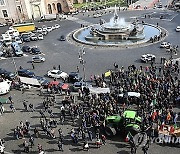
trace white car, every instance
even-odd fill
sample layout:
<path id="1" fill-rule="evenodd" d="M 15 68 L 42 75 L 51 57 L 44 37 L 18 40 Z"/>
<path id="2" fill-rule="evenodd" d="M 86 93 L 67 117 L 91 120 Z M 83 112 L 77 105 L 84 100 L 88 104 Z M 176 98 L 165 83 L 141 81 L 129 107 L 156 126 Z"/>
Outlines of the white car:
<path id="1" fill-rule="evenodd" d="M 50 27 L 47 27 L 47 31 L 50 32 L 52 31 L 52 27 L 48 26 Z"/>
<path id="2" fill-rule="evenodd" d="M 146 54 L 141 56 L 141 61 L 146 62 L 148 62 L 156 59 L 156 56 L 152 54 Z"/>
<path id="3" fill-rule="evenodd" d="M 180 32 L 180 26 L 177 26 L 176 28 L 176 32 Z"/>
<path id="4" fill-rule="evenodd" d="M 19 37 L 15 37 L 15 42 L 19 43 L 17 44 L 22 44 L 22 41 Z"/>
<path id="5" fill-rule="evenodd" d="M 32 58 L 32 62 L 37 63 L 44 62 L 45 60 L 45 58 L 40 56 L 33 56 Z"/>
<path id="6" fill-rule="evenodd" d="M 172 45 L 168 42 L 163 42 L 160 44 L 160 48 L 168 48 Z"/>
<path id="7" fill-rule="evenodd" d="M 61 27 L 60 26 L 59 24 L 55 24 L 55 28 L 57 29 Z"/>
<path id="8" fill-rule="evenodd" d="M 43 34 L 39 34 L 38 36 L 38 40 L 43 40 L 44 38 Z"/>
<path id="9" fill-rule="evenodd" d="M 59 79 L 60 78 L 64 80 L 68 78 L 68 74 L 60 70 L 51 70 L 49 71 L 48 71 L 47 75 L 48 77 L 57 78 Z"/>
<path id="10" fill-rule="evenodd" d="M 37 28 L 36 32 L 37 30 L 37 33 L 42 33 L 43 29 L 41 28 Z"/>
<path id="11" fill-rule="evenodd" d="M 52 30 L 55 30 L 57 28 L 54 26 L 52 26 Z"/>

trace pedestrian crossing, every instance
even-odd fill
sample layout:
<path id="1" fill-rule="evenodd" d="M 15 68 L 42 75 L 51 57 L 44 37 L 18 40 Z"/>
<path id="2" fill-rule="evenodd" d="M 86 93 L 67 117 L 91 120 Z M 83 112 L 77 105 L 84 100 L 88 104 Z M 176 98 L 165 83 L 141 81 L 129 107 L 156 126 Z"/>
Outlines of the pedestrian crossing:
<path id="1" fill-rule="evenodd" d="M 81 19 L 74 17 L 70 16 L 66 19 L 69 20 L 70 20 L 80 24 L 86 25 L 90 25 L 93 24 L 89 22 L 82 19 Z"/>

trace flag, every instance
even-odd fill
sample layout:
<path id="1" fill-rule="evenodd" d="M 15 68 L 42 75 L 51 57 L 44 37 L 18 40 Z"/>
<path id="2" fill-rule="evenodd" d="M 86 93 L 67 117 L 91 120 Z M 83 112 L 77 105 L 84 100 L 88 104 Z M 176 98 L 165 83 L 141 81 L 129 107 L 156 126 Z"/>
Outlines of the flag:
<path id="1" fill-rule="evenodd" d="M 132 137 L 133 139 L 133 137 L 129 131 L 125 139 L 125 142 L 128 142 Z"/>
<path id="2" fill-rule="evenodd" d="M 107 77 L 111 75 L 111 71 L 110 70 L 106 72 L 105 73 L 105 77 Z"/>

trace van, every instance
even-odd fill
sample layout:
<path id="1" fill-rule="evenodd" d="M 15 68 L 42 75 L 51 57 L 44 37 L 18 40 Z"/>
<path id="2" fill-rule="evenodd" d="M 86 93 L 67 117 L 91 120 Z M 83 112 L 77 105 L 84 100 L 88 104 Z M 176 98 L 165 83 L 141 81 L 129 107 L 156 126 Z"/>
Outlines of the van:
<path id="1" fill-rule="evenodd" d="M 42 16 L 41 17 L 42 22 L 43 21 L 56 20 L 57 18 L 56 14 L 47 14 Z"/>
<path id="2" fill-rule="evenodd" d="M 19 56 L 17 57 L 23 56 L 23 50 L 22 52 L 21 48 L 17 42 L 13 42 L 11 45 L 12 48 L 15 56 Z"/>
<path id="3" fill-rule="evenodd" d="M 13 38 L 14 38 L 19 36 L 19 32 L 15 29 L 11 28 L 8 28 L 10 29 L 5 32 L 5 33 L 9 35 Z"/>
<path id="4" fill-rule="evenodd" d="M 12 39 L 10 35 L 6 34 L 2 34 L 2 40 L 6 46 L 13 44 L 12 43 Z"/>

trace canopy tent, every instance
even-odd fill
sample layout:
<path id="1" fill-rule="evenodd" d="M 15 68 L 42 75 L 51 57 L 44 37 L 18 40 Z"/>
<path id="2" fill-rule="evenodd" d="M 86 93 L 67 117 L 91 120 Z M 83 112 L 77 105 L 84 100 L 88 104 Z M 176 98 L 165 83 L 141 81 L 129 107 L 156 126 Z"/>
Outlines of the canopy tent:
<path id="1" fill-rule="evenodd" d="M 88 87 L 90 91 L 90 93 L 100 94 L 101 93 L 110 93 L 110 89 L 108 88 L 103 88 L 97 87 L 99 88 L 95 87 Z"/>
<path id="2" fill-rule="evenodd" d="M 20 79 L 21 83 L 33 86 L 41 86 L 41 85 L 38 80 L 34 78 L 20 77 Z"/>
<path id="3" fill-rule="evenodd" d="M 127 96 L 136 97 L 140 97 L 140 93 L 134 92 L 128 92 L 127 91 Z M 126 95 L 126 93 L 122 94 L 119 94 L 120 97 L 124 97 L 122 96 Z"/>

